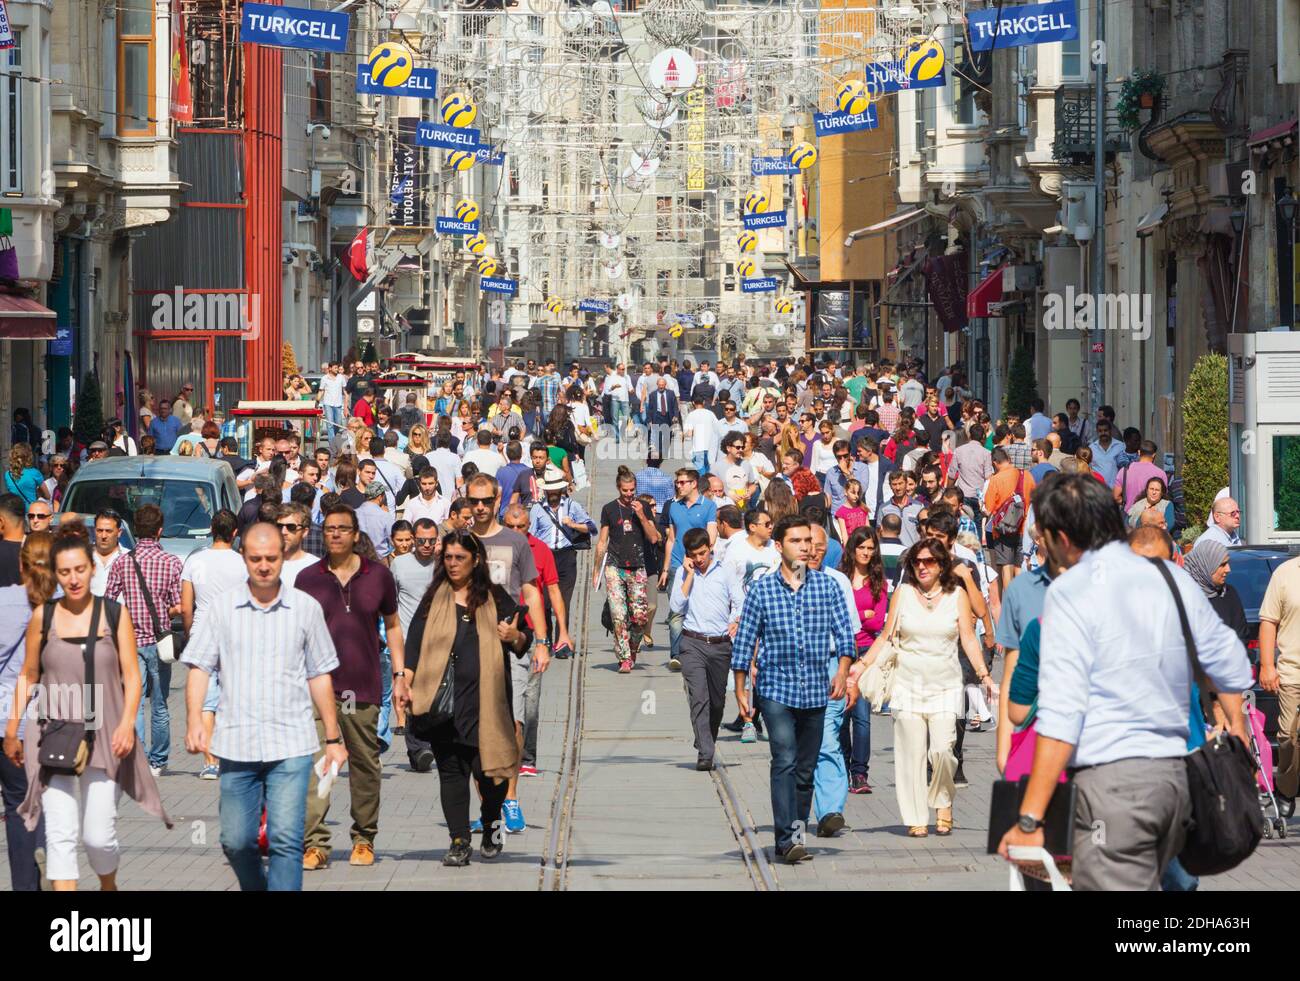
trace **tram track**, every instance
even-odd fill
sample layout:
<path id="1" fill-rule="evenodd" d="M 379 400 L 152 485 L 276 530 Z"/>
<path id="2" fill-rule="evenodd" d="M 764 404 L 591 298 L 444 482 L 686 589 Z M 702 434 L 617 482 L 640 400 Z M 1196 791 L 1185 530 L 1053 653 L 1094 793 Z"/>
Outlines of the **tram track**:
<path id="1" fill-rule="evenodd" d="M 568 874 L 582 754 L 586 679 L 590 649 L 590 607 L 594 590 L 589 587 L 593 551 L 580 556 L 573 608 L 569 612 L 569 624 L 580 624 L 580 635 L 576 639 L 580 654 L 571 661 L 567 711 L 560 772 L 552 803 L 549 839 L 541 860 L 539 888 L 543 892 L 560 892 L 568 889 Z M 753 817 L 727 773 L 728 766 L 720 752 L 715 754 L 715 766 L 711 773 L 715 791 L 755 891 L 762 892 L 778 891 L 780 887 L 772 866 L 760 842 Z M 596 484 L 596 469 L 593 463 L 590 469 L 585 505 L 587 512 L 592 515 Z"/>

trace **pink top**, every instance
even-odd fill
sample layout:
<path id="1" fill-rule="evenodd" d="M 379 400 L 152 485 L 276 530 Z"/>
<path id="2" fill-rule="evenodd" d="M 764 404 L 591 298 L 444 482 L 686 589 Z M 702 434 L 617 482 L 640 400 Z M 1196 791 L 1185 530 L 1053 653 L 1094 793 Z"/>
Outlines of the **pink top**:
<path id="1" fill-rule="evenodd" d="M 856 604 L 862 624 L 862 629 L 855 638 L 859 651 L 868 648 L 884 628 L 888 612 L 888 594 L 886 590 L 882 590 L 879 596 L 874 596 L 869 582 L 864 582 L 863 586 L 853 591 Z"/>
<path id="2" fill-rule="evenodd" d="M 860 506 L 854 507 L 844 504 L 835 513 L 835 517 L 844 520 L 846 536 L 851 535 L 854 531 L 868 523 L 869 518 L 865 509 Z"/>

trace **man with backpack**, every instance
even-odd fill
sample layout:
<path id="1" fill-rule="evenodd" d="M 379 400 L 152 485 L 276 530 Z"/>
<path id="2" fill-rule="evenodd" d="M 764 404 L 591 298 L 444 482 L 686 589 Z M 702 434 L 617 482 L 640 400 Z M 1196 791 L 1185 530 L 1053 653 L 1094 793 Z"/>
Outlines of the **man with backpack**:
<path id="1" fill-rule="evenodd" d="M 986 528 L 986 555 L 997 571 L 1002 591 L 1007 588 L 1019 569 L 1021 537 L 1029 500 L 1035 486 L 1033 476 L 1015 465 L 1005 448 L 997 447 L 992 452 L 991 460 L 994 470 L 984 495 L 984 509 L 988 517 Z"/>

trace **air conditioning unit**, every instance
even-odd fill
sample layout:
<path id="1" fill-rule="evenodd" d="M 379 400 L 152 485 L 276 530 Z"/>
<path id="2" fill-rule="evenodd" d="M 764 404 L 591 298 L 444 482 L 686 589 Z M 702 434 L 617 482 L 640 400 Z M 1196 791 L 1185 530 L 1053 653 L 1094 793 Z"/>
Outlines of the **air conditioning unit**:
<path id="1" fill-rule="evenodd" d="M 1004 292 L 1033 291 L 1039 284 L 1039 267 L 1036 263 L 1025 265 L 1011 265 L 1004 267 L 1002 287 Z"/>

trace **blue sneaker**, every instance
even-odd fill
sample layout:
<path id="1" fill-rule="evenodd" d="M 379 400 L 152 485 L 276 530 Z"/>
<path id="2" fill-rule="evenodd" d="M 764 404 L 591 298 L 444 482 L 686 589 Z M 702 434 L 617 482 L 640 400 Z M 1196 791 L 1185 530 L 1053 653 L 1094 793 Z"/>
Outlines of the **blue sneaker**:
<path id="1" fill-rule="evenodd" d="M 505 820 L 505 827 L 508 833 L 520 833 L 526 829 L 526 824 L 520 803 L 517 799 L 506 799 L 503 804 L 503 812 Z"/>
<path id="2" fill-rule="evenodd" d="M 217 780 L 219 777 L 219 764 L 205 764 L 199 772 L 199 778 L 206 780 Z"/>
<path id="3" fill-rule="evenodd" d="M 481 818 L 474 818 L 469 829 L 473 833 L 481 833 L 483 828 Z"/>

